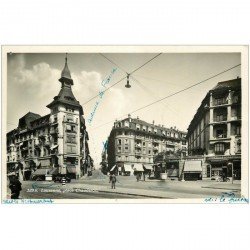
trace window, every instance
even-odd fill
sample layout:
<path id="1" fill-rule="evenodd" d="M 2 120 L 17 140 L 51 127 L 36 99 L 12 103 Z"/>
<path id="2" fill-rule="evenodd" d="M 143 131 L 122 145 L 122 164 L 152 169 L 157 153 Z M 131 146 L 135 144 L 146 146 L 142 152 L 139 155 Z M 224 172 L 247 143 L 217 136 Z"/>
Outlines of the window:
<path id="1" fill-rule="evenodd" d="M 76 132 L 76 126 L 74 125 L 68 125 L 67 123 L 66 127 L 66 131 L 69 132 Z"/>
<path id="2" fill-rule="evenodd" d="M 120 153 L 121 151 L 121 147 L 119 145 L 117 152 Z"/>
<path id="3" fill-rule="evenodd" d="M 121 145 L 121 139 L 118 139 L 118 145 Z"/>
<path id="4" fill-rule="evenodd" d="M 70 112 L 74 112 L 74 109 L 67 107 L 66 106 L 66 111 Z"/>
<path id="5" fill-rule="evenodd" d="M 128 151 L 129 148 L 126 146 L 125 149 L 125 151 Z"/>
<path id="6" fill-rule="evenodd" d="M 125 139 L 125 144 L 128 144 L 128 139 Z"/>
<path id="7" fill-rule="evenodd" d="M 149 149 L 148 154 L 151 154 L 151 150 L 150 151 Z"/>
<path id="8" fill-rule="evenodd" d="M 67 153 L 76 153 L 76 146 L 68 145 L 67 146 Z"/>
<path id="9" fill-rule="evenodd" d="M 224 153 L 225 149 L 225 145 L 222 143 L 219 143 L 215 144 L 215 149 L 214 147 L 215 153 L 219 154 L 217 153 Z"/>
<path id="10" fill-rule="evenodd" d="M 129 122 L 127 121 L 125 121 L 124 125 L 125 127 L 129 127 Z"/>
<path id="11" fill-rule="evenodd" d="M 145 142 L 141 143 L 144 145 L 142 146 L 146 146 L 146 143 Z"/>
<path id="12" fill-rule="evenodd" d="M 67 115 L 67 121 L 69 122 L 73 122 L 73 116 L 71 115 Z"/>
<path id="13" fill-rule="evenodd" d="M 216 137 L 221 138 L 225 138 L 225 135 L 223 130 L 222 129 L 218 129 L 217 131 L 216 129 Z"/>
<path id="14" fill-rule="evenodd" d="M 241 135 L 241 126 L 237 126 L 235 130 L 235 134 L 237 135 Z"/>
<path id="15" fill-rule="evenodd" d="M 67 135 L 67 141 L 65 142 L 70 143 L 76 143 L 76 136 L 74 135 Z"/>

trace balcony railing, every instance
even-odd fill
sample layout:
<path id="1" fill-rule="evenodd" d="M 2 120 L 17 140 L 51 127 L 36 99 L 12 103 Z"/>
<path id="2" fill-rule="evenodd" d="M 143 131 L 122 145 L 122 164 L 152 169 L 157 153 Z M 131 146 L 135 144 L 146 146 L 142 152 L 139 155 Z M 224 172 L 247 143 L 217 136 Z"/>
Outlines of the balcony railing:
<path id="1" fill-rule="evenodd" d="M 216 135 L 215 137 L 216 139 L 220 139 L 227 138 L 227 134 L 219 134 L 221 135 Z"/>
<path id="2" fill-rule="evenodd" d="M 241 116 L 239 115 L 235 116 L 233 116 L 231 117 L 231 121 L 240 120 L 241 118 Z"/>
<path id="3" fill-rule="evenodd" d="M 227 121 L 227 116 L 226 115 L 224 116 L 215 117 L 214 119 L 214 122 L 218 122 Z"/>
<path id="4" fill-rule="evenodd" d="M 228 100 L 226 99 L 217 99 L 213 101 L 213 106 L 218 106 L 228 104 Z"/>

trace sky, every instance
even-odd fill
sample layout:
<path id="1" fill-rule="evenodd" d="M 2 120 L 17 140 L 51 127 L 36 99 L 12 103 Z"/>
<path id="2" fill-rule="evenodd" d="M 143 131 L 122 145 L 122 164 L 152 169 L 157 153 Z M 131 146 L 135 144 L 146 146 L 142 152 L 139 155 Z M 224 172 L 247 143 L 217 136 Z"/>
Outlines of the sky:
<path id="1" fill-rule="evenodd" d="M 188 90 L 136 112 L 133 111 L 219 73 L 242 62 L 239 53 L 166 53 L 162 54 L 138 70 L 130 76 L 130 82 L 131 88 L 125 88 L 126 80 L 121 81 L 103 94 L 102 98 L 98 97 L 89 102 L 88 101 L 102 91 L 126 76 L 126 72 L 130 73 L 158 54 L 152 53 L 106 53 L 105 56 L 116 64 L 112 63 L 98 53 L 69 53 L 68 58 L 68 64 L 74 84 L 72 90 L 76 98 L 83 107 L 89 138 L 90 153 L 94 160 L 97 167 L 100 163 L 103 144 L 109 135 L 115 120 L 127 117 L 130 112 L 133 118 L 138 117 L 146 122 L 164 125 L 166 127 L 176 127 L 181 130 L 186 131 L 202 100 L 208 91 L 214 87 L 218 82 L 241 77 L 241 68 L 238 67 Z M 65 63 L 65 53 L 21 53 L 8 55 L 7 80 L 7 132 L 17 127 L 19 119 L 30 111 L 42 115 L 49 114 L 50 110 L 46 107 L 60 91 L 61 84 L 58 80 Z M 102 83 L 111 74 L 110 82 Z M 89 119 L 94 111 L 93 119 Z"/>

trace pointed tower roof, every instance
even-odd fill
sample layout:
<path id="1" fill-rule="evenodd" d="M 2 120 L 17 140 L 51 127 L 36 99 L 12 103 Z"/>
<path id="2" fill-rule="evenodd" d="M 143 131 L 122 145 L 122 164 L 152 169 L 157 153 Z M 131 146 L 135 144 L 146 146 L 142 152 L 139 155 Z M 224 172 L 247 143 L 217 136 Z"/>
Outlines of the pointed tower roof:
<path id="1" fill-rule="evenodd" d="M 82 107 L 73 94 L 71 87 L 72 84 L 73 86 L 73 79 L 72 81 L 71 76 L 67 63 L 67 55 L 66 53 L 65 64 L 63 71 L 62 69 L 61 77 L 59 80 L 62 84 L 61 89 L 58 95 L 54 97 L 54 100 L 46 107 L 51 108 L 54 106 L 60 103 L 65 105 L 69 105 L 75 107 L 79 109 L 81 114 L 83 114 L 83 110 Z"/>
<path id="2" fill-rule="evenodd" d="M 65 60 L 65 64 L 64 68 L 61 73 L 61 77 L 67 78 L 73 80 L 71 78 L 71 74 L 69 68 L 68 69 L 67 58 L 67 52 L 66 54 Z"/>

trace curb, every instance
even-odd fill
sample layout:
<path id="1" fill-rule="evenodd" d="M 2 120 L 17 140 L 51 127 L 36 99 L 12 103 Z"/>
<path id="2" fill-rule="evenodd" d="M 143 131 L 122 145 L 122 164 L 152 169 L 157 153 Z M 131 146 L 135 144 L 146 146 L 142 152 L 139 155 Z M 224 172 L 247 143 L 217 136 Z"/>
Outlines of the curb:
<path id="1" fill-rule="evenodd" d="M 151 198 L 167 199 L 175 199 L 171 197 L 156 196 L 141 194 L 134 194 L 123 192 L 116 191 L 116 192 L 105 190 L 93 190 L 100 193 L 106 193 L 119 194 L 126 195 L 137 196 Z M 90 190 L 88 189 L 82 189 L 85 190 Z"/>
<path id="2" fill-rule="evenodd" d="M 200 187 L 202 188 L 215 189 L 229 190 L 234 191 L 241 191 L 241 189 L 234 189 L 236 188 L 232 189 L 234 188 L 230 188 L 216 187 Z"/>

